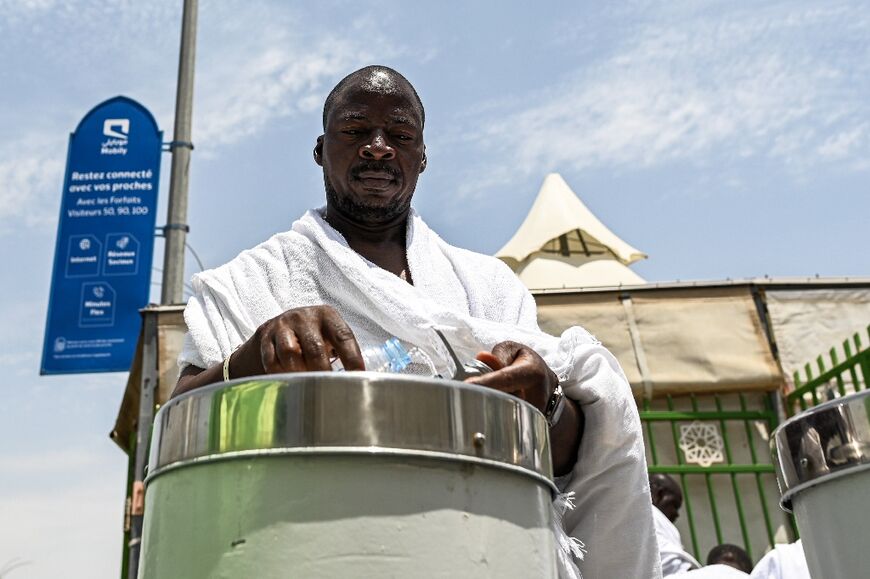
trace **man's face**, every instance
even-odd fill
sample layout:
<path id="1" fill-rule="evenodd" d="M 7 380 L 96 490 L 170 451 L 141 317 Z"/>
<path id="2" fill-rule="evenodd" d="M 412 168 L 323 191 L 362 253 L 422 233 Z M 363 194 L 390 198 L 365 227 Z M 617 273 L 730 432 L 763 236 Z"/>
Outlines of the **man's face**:
<path id="1" fill-rule="evenodd" d="M 419 175 L 425 167 L 425 148 L 423 140 L 421 113 L 409 88 L 384 93 L 365 86 L 351 85 L 339 94 L 328 114 L 325 132 L 317 141 L 314 158 L 323 167 L 328 203 L 345 215 L 365 225 L 388 221 L 408 210 Z"/>
<path id="2" fill-rule="evenodd" d="M 681 493 L 665 489 L 661 489 L 653 495 L 653 503 L 672 523 L 676 521 L 679 515 L 679 510 L 682 504 L 682 497 Z"/>

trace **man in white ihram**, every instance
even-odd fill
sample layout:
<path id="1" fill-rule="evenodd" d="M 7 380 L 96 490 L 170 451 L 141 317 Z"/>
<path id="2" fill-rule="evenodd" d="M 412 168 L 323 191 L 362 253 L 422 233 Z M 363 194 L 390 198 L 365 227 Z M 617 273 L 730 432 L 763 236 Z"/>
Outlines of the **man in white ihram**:
<path id="1" fill-rule="evenodd" d="M 758 562 L 750 575 L 751 579 L 811 579 L 801 539 L 791 544 L 778 544 Z"/>
<path id="2" fill-rule="evenodd" d="M 683 544 L 679 531 L 674 523 L 680 515 L 680 508 L 683 504 L 683 492 L 675 480 L 666 474 L 649 474 L 649 488 L 653 506 L 653 518 L 662 566 L 662 577 L 676 575 L 701 567 L 700 563 L 683 549 Z"/>
<path id="3" fill-rule="evenodd" d="M 184 313 L 189 330 L 179 362 L 182 370 L 174 395 L 224 379 L 283 372 L 330 370 L 330 357 L 337 356 L 348 371 L 365 369 L 359 349 L 377 345 L 394 335 L 405 343 L 420 345 L 422 333 L 433 325 L 458 329 L 486 349 L 476 355 L 496 370 L 469 381 L 510 393 L 545 411 L 564 389 L 568 401 L 550 431 L 554 469 L 563 492 L 576 492 L 576 508 L 566 513 L 562 522 L 567 533 L 585 544 L 586 556 L 575 560 L 585 579 L 644 579 L 660 577 L 639 418 L 626 380 L 614 357 L 584 329 L 571 327 L 559 339 L 542 333 L 537 326 L 535 300 L 501 261 L 448 245 L 433 232 L 411 208 L 411 197 L 427 162 L 423 140 L 424 108 L 415 90 L 403 76 L 387 67 L 371 66 L 352 73 L 334 88 L 324 104 L 324 134 L 317 139 L 313 158 L 323 169 L 327 201 L 325 208 L 309 211 L 285 233 L 280 233 L 221 267 L 193 277 L 194 294 Z M 578 577 L 570 555 L 582 555 L 575 542 L 561 541 L 560 576 Z"/>

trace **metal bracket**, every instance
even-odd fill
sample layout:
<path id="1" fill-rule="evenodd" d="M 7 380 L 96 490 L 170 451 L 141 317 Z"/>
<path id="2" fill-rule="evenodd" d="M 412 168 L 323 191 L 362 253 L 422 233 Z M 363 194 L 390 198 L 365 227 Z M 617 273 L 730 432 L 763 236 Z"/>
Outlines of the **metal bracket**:
<path id="1" fill-rule="evenodd" d="M 193 150 L 195 148 L 193 143 L 189 141 L 178 141 L 174 140 L 163 144 L 163 151 L 170 152 L 179 147 L 186 148 Z"/>
<path id="2" fill-rule="evenodd" d="M 161 236 L 165 237 L 166 230 L 180 230 L 189 233 L 190 229 L 189 225 L 180 223 L 170 223 L 163 226 L 156 227 L 157 231 L 158 231 L 157 236 Z"/>

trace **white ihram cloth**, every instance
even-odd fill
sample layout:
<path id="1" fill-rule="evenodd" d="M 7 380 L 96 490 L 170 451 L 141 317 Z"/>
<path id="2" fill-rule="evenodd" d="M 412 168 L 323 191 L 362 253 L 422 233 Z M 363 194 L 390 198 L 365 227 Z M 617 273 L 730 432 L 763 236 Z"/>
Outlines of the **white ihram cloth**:
<path id="1" fill-rule="evenodd" d="M 342 236 L 324 221 L 321 210 L 308 211 L 287 233 L 281 233 L 218 268 L 193 276 L 194 293 L 184 313 L 189 332 L 178 364 L 206 368 L 219 363 L 266 321 L 292 308 L 325 304 L 333 306 L 350 325 L 362 348 L 379 345 L 392 336 L 411 344 L 419 344 L 432 325 L 459 329 L 446 338 L 457 345 L 469 334 L 486 350 L 507 339 L 526 344 L 538 352 L 563 382 L 567 395 L 582 405 L 586 419 L 585 432 L 575 469 L 562 483 L 563 492 L 576 492 L 576 508 L 565 513 L 563 521 L 567 533 L 583 542 L 588 553 L 578 564 L 585 579 L 607 579 L 660 577 L 640 421 L 628 383 L 615 358 L 585 330 L 574 326 L 557 339 L 538 330 L 534 299 L 507 266 L 497 259 L 454 247 L 441 240 L 412 210 L 407 229 L 407 259 L 414 286 L 354 253 Z"/>
<path id="2" fill-rule="evenodd" d="M 750 576 L 746 573 L 730 566 L 721 564 L 710 565 L 694 570 L 679 574 L 678 577 L 681 579 L 734 579 L 749 578 Z"/>
<path id="3" fill-rule="evenodd" d="M 778 544 L 758 562 L 750 575 L 751 579 L 811 579 L 811 578 L 801 540 L 800 539 L 794 543 L 788 544 Z"/>
<path id="4" fill-rule="evenodd" d="M 662 573 L 663 577 L 684 573 L 687 571 L 701 567 L 700 563 L 684 550 L 679 531 L 675 525 L 657 508 L 653 506 L 652 511 L 656 537 L 660 554 Z"/>

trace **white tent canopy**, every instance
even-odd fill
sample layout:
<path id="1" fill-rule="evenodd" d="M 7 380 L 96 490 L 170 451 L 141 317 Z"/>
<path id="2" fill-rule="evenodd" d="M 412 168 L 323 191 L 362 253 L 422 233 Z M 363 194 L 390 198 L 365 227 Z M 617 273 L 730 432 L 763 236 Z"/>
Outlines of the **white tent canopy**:
<path id="1" fill-rule="evenodd" d="M 628 268 L 629 264 L 647 257 L 644 253 L 626 243 L 606 227 L 582 202 L 558 173 L 550 173 L 545 179 L 530 211 L 523 223 L 508 243 L 497 252 L 496 256 L 506 262 L 530 289 L 552 289 L 556 288 L 630 285 L 643 284 L 644 280 Z"/>
<path id="2" fill-rule="evenodd" d="M 532 259 L 525 260 L 515 268 L 515 272 L 530 290 L 568 288 L 583 288 L 609 286 L 630 286 L 644 284 L 645 280 L 629 268 L 618 261 L 610 259 L 584 259 L 580 256 L 574 255 L 566 257 L 559 255 L 548 255 L 535 252 Z"/>

